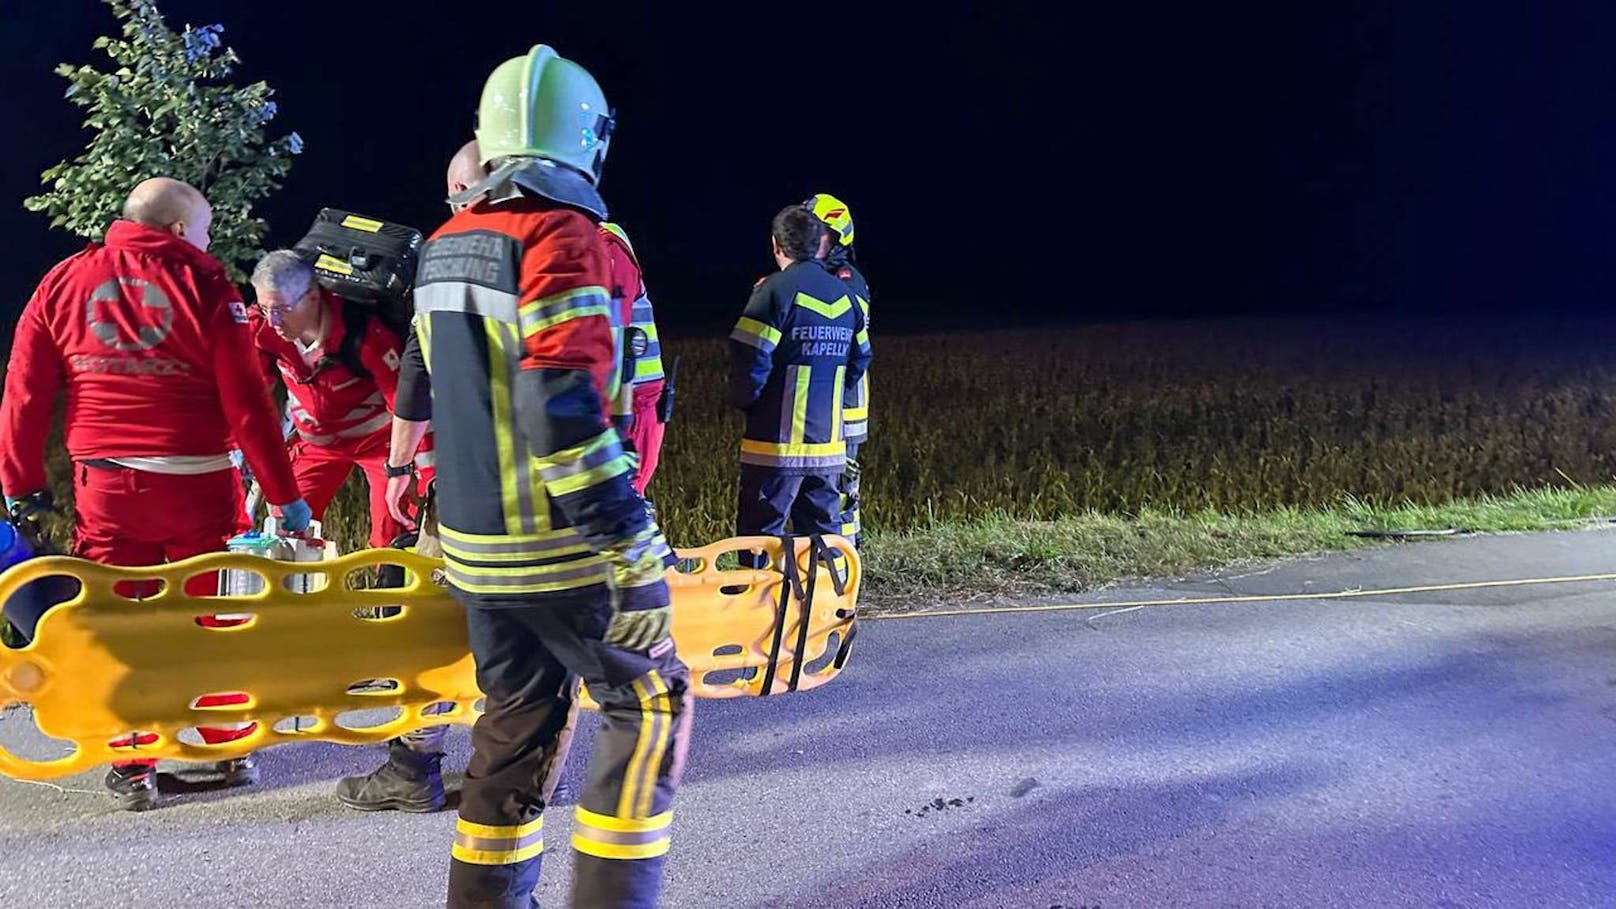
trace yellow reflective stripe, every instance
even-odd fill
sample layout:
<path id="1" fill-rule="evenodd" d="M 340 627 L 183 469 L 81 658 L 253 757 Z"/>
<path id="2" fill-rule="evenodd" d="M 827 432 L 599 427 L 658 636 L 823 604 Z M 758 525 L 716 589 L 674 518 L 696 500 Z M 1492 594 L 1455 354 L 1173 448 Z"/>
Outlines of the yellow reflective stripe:
<path id="1" fill-rule="evenodd" d="M 610 296 L 604 287 L 593 285 L 574 289 L 525 303 L 518 308 L 518 316 L 523 339 L 566 321 L 589 316 L 601 316 L 610 319 Z"/>
<path id="2" fill-rule="evenodd" d="M 849 423 L 867 419 L 868 417 L 868 406 L 859 406 L 857 407 L 845 407 L 843 411 L 844 417 L 844 423 Z"/>
<path id="3" fill-rule="evenodd" d="M 559 540 L 581 539 L 575 529 L 569 528 L 526 534 L 479 534 L 460 531 L 440 524 L 439 529 L 440 536 L 471 547 L 499 546 L 503 550 L 515 544 L 535 544 L 535 551 L 541 551 L 546 554 L 554 554 Z"/>
<path id="4" fill-rule="evenodd" d="M 552 496 L 563 496 L 582 491 L 597 485 L 618 475 L 627 473 L 631 470 L 630 460 L 625 453 L 607 462 L 594 468 L 559 479 L 547 481 L 547 487 Z"/>
<path id="5" fill-rule="evenodd" d="M 601 222 L 599 226 L 611 232 L 622 241 L 632 255 L 634 252 L 632 244 L 624 230 L 619 226 L 612 222 Z"/>
<path id="6" fill-rule="evenodd" d="M 634 321 L 630 323 L 635 327 L 639 327 L 644 331 L 648 341 L 655 341 L 659 340 L 659 334 L 655 321 Z"/>
<path id="7" fill-rule="evenodd" d="M 653 799 L 671 735 L 672 713 L 668 688 L 654 668 L 648 673 L 655 695 L 647 707 L 658 719 L 656 725 L 656 740 L 641 771 L 642 775 L 635 807 L 634 816 L 639 817 L 650 815 L 653 808 Z"/>
<path id="8" fill-rule="evenodd" d="M 601 831 L 631 833 L 653 832 L 664 829 L 670 826 L 674 816 L 671 810 L 654 816 L 642 818 L 616 817 L 595 813 L 576 805 L 574 814 L 578 823 Z"/>
<path id="9" fill-rule="evenodd" d="M 853 304 L 846 295 L 839 296 L 834 302 L 827 303 L 804 292 L 798 292 L 793 300 L 793 304 L 818 314 L 828 319 L 835 319 L 850 311 Z"/>
<path id="10" fill-rule="evenodd" d="M 606 564 L 608 560 L 606 556 L 596 554 L 584 558 L 570 559 L 547 565 L 493 566 L 461 564 L 457 561 L 452 564 L 452 569 L 466 576 L 486 576 L 491 578 L 532 576 L 536 578 L 547 574 L 552 575 L 560 574 L 564 568 L 568 574 L 585 574 L 585 569 Z"/>
<path id="11" fill-rule="evenodd" d="M 759 320 L 743 316 L 738 321 L 730 336 L 731 339 L 768 351 L 773 349 L 778 343 L 782 336 L 779 330 Z"/>
<path id="12" fill-rule="evenodd" d="M 563 547 L 550 549 L 506 552 L 483 552 L 461 548 L 445 540 L 439 539 L 446 556 L 464 562 L 531 562 L 541 559 L 591 553 L 591 548 L 585 543 L 576 543 Z"/>
<path id="13" fill-rule="evenodd" d="M 476 837 L 489 838 L 523 838 L 542 829 L 544 824 L 543 815 L 529 822 L 518 825 L 484 825 L 457 818 L 456 828 L 457 832 Z"/>
<path id="14" fill-rule="evenodd" d="M 644 678 L 633 680 L 631 684 L 640 706 L 640 727 L 634 749 L 624 771 L 617 810 L 620 817 L 633 817 L 641 768 L 651 744 L 655 716 L 646 708 L 647 702 L 655 695 L 647 694 L 649 685 Z"/>
<path id="15" fill-rule="evenodd" d="M 869 347 L 869 336 L 867 330 L 861 329 L 855 334 L 855 340 L 859 347 Z"/>
<path id="16" fill-rule="evenodd" d="M 803 443 L 805 436 L 808 404 L 810 395 L 811 367 L 802 365 L 797 372 L 792 402 L 792 418 L 788 442 Z"/>
<path id="17" fill-rule="evenodd" d="M 453 845 L 451 851 L 452 858 L 464 863 L 487 866 L 517 864 L 541 855 L 544 847 L 543 838 L 533 843 L 514 850 L 485 850 L 468 847 L 457 841 Z"/>
<path id="18" fill-rule="evenodd" d="M 431 354 L 430 323 L 430 317 L 419 317 L 414 320 L 424 363 L 428 366 L 428 374 L 430 375 Z"/>
<path id="19" fill-rule="evenodd" d="M 516 458 L 521 454 L 515 450 L 511 429 L 512 413 L 509 381 L 503 369 L 505 361 L 503 333 L 499 322 L 492 320 L 484 320 L 489 346 L 489 380 L 492 424 L 499 467 L 503 517 L 507 531 L 514 533 L 521 531 L 519 495 L 516 484 Z"/>
<path id="20" fill-rule="evenodd" d="M 543 850 L 543 816 L 522 825 L 485 825 L 457 819 L 455 839 L 452 848 L 452 858 L 465 863 L 483 865 L 516 864 L 538 856 Z"/>
<path id="21" fill-rule="evenodd" d="M 780 455 L 806 457 L 833 455 L 845 452 L 846 446 L 843 440 L 821 443 L 782 443 L 743 439 L 740 444 L 742 453 L 765 455 Z"/>
<path id="22" fill-rule="evenodd" d="M 835 424 L 835 430 L 832 434 L 832 438 L 839 439 L 843 437 L 843 425 L 845 421 L 843 406 L 844 396 L 845 366 L 839 366 L 835 368 L 832 411 L 832 418 Z"/>

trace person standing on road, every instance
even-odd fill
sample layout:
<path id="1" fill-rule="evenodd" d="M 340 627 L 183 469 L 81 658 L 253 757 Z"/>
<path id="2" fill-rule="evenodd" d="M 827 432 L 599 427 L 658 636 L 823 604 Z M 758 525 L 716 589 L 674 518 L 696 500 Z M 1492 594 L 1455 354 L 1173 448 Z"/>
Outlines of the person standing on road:
<path id="1" fill-rule="evenodd" d="M 148 566 L 226 549 L 226 542 L 241 526 L 242 485 L 228 452 L 238 446 L 290 532 L 308 527 L 311 510 L 300 496 L 279 435 L 279 417 L 251 353 L 245 306 L 221 264 L 207 253 L 212 210 L 200 191 L 180 181 L 158 177 L 137 184 L 103 241 L 63 261 L 47 274 L 21 314 L 12 348 L 0 414 L 0 481 L 9 507 L 46 495 L 45 444 L 56 395 L 66 388 L 65 443 L 73 464 L 75 519 L 73 554 L 107 565 Z M 105 783 L 125 809 L 139 810 L 156 805 L 155 760 L 114 763 Z M 227 783 L 251 782 L 257 775 L 250 756 L 218 763 Z M 251 724 L 232 729 L 202 727 L 203 740 L 214 744 L 246 736 Z M 216 574 L 192 579 L 187 594 L 217 594 Z M 224 706 L 239 702 L 202 700 L 197 706 Z M 202 625 L 226 625 L 228 621 L 201 616 Z M 142 735 L 126 741 L 133 748 L 148 743 Z"/>
<path id="2" fill-rule="evenodd" d="M 804 201 L 804 206 L 825 224 L 828 232 L 822 240 L 817 257 L 831 273 L 844 282 L 863 314 L 867 332 L 870 324 L 870 291 L 863 275 L 854 263 L 854 225 L 849 207 L 839 199 L 821 192 Z M 860 446 L 868 439 L 869 395 L 869 377 L 867 371 L 845 389 L 843 407 L 844 436 L 847 443 L 847 463 L 841 478 L 842 514 L 840 534 L 856 546 L 861 533 L 860 464 L 857 460 Z"/>
<path id="3" fill-rule="evenodd" d="M 872 357 L 862 309 L 853 303 L 848 288 L 815 260 L 826 228 L 812 212 L 794 204 L 774 216 L 771 245 L 779 271 L 759 282 L 730 336 L 730 400 L 747 415 L 741 451 L 737 534 L 781 536 L 789 525 L 798 534 L 839 534 L 842 510 L 838 482 L 848 456 L 843 430 L 844 389 L 859 382 Z"/>
<path id="4" fill-rule="evenodd" d="M 487 708 L 475 725 L 450 866 L 448 906 L 528 909 L 543 853 L 543 787 L 571 708 L 574 678 L 581 676 L 601 708 L 602 725 L 574 817 L 574 907 L 645 907 L 657 902 L 691 715 L 689 678 L 670 637 L 669 591 L 664 575 L 673 554 L 630 482 L 631 465 L 607 416 L 614 363 L 607 253 L 597 230 L 607 211 L 596 189 L 613 127 L 611 108 L 590 73 L 543 44 L 496 67 L 483 89 L 476 132 L 481 160 L 492 172 L 454 200 L 481 199 L 454 215 L 423 247 L 415 288 L 416 328 L 432 390 L 432 418 L 438 441 L 438 518 L 449 590 L 466 608 L 468 631 Z"/>

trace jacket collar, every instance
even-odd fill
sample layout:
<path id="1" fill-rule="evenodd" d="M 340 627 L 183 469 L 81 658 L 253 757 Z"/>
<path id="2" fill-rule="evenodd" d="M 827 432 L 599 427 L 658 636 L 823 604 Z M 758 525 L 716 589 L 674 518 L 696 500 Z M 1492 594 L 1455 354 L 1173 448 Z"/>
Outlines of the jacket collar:
<path id="1" fill-rule="evenodd" d="M 119 219 L 113 222 L 106 233 L 105 242 L 106 247 L 182 261 L 195 267 L 222 271 L 223 267 L 215 258 L 172 233 L 132 221 Z"/>

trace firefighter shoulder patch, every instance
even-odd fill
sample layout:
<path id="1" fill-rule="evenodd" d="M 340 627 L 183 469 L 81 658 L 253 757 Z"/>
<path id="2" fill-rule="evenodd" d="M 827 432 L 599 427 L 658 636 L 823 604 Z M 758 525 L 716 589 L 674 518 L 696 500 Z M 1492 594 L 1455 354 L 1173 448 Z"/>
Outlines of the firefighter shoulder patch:
<path id="1" fill-rule="evenodd" d="M 243 301 L 239 299 L 232 299 L 228 304 L 232 316 L 235 322 L 239 324 L 246 324 L 249 322 L 248 311 Z"/>

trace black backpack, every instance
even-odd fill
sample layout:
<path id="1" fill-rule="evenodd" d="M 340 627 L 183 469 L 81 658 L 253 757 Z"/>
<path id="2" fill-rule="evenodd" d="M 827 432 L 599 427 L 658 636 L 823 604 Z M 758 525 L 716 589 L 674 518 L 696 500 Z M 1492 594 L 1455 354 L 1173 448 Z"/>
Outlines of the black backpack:
<path id="1" fill-rule="evenodd" d="M 321 210 L 307 234 L 293 248 L 311 261 L 319 284 L 344 300 L 343 315 L 345 335 L 335 358 L 356 375 L 368 378 L 372 374 L 361 364 L 358 352 L 370 319 L 378 319 L 403 342 L 408 339 L 413 315 L 413 283 L 423 234 L 408 226 L 381 221 L 341 210 L 327 208 Z"/>

